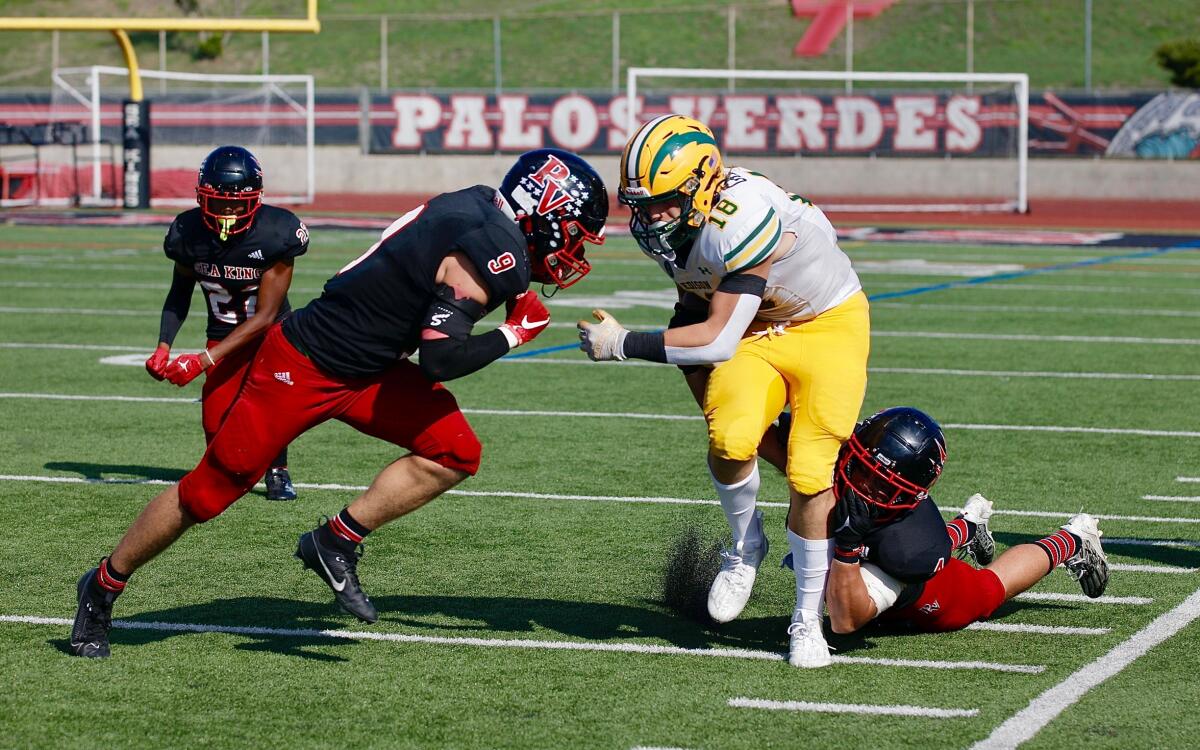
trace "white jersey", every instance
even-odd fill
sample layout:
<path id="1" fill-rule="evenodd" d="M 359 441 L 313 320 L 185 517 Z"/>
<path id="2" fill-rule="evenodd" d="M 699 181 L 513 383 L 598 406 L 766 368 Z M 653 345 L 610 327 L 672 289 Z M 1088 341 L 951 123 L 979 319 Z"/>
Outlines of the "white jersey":
<path id="1" fill-rule="evenodd" d="M 680 289 L 710 300 L 723 278 L 761 263 L 777 250 L 785 232 L 797 237 L 786 254 L 772 262 L 758 316 L 768 321 L 789 322 L 809 320 L 845 301 L 862 287 L 847 255 L 839 248 L 835 230 L 821 210 L 802 197 L 788 193 L 763 176 L 742 168 L 730 168 L 708 219 L 698 235 L 682 269 L 664 257 L 648 254 L 660 264 Z"/>

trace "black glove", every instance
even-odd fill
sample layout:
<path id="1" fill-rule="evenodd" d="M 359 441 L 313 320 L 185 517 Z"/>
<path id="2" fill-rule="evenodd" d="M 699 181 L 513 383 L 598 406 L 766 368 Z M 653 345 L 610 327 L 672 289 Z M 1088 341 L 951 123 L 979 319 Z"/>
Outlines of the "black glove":
<path id="1" fill-rule="evenodd" d="M 858 562 L 861 555 L 864 540 L 875 527 L 870 506 L 853 491 L 848 489 L 837 500 L 831 515 L 831 523 L 834 542 L 834 558 L 842 562 L 853 564 Z"/>

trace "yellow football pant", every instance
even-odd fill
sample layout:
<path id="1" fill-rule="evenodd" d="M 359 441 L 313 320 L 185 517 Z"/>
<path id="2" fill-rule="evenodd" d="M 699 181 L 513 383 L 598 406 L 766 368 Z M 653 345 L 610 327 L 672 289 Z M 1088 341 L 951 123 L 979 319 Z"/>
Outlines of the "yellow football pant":
<path id="1" fill-rule="evenodd" d="M 787 477 L 792 488 L 802 494 L 814 494 L 830 487 L 837 453 L 854 428 L 864 398 L 870 342 L 869 303 L 861 291 L 844 302 L 807 322 L 793 324 L 781 332 L 772 331 L 744 337 L 731 359 L 715 367 L 707 383 L 704 412 L 708 425 L 710 452 L 717 457 L 742 462 L 755 456 L 762 436 L 787 403 L 791 406 L 792 422 L 788 446 Z"/>

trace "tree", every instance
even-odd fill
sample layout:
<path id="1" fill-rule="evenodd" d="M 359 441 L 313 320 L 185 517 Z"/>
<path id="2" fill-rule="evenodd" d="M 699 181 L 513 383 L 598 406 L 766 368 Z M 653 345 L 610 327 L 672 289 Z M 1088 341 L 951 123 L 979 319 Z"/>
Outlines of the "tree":
<path id="1" fill-rule="evenodd" d="M 1159 65 L 1171 73 L 1171 82 L 1175 85 L 1188 88 L 1200 88 L 1200 40 L 1194 39 L 1185 39 L 1162 44 L 1155 51 L 1155 56 Z"/>

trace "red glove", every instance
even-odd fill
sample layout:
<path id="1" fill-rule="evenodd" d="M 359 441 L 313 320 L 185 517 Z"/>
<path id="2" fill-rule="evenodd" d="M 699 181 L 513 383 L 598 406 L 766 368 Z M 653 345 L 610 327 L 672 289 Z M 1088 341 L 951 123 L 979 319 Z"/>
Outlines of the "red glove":
<path id="1" fill-rule="evenodd" d="M 166 371 L 170 357 L 170 351 L 168 346 L 160 345 L 150 357 L 146 360 L 145 365 L 147 371 L 155 380 L 162 381 L 166 376 Z"/>
<path id="2" fill-rule="evenodd" d="M 535 291 L 526 291 L 513 297 L 506 302 L 507 317 L 500 329 L 509 340 L 510 348 L 515 348 L 532 340 L 544 330 L 550 321 L 550 314 Z"/>
<path id="3" fill-rule="evenodd" d="M 167 367 L 165 373 L 165 378 L 172 383 L 181 387 L 186 385 L 198 376 L 204 369 L 201 362 L 201 356 L 197 354 L 184 354 L 173 360 Z"/>

